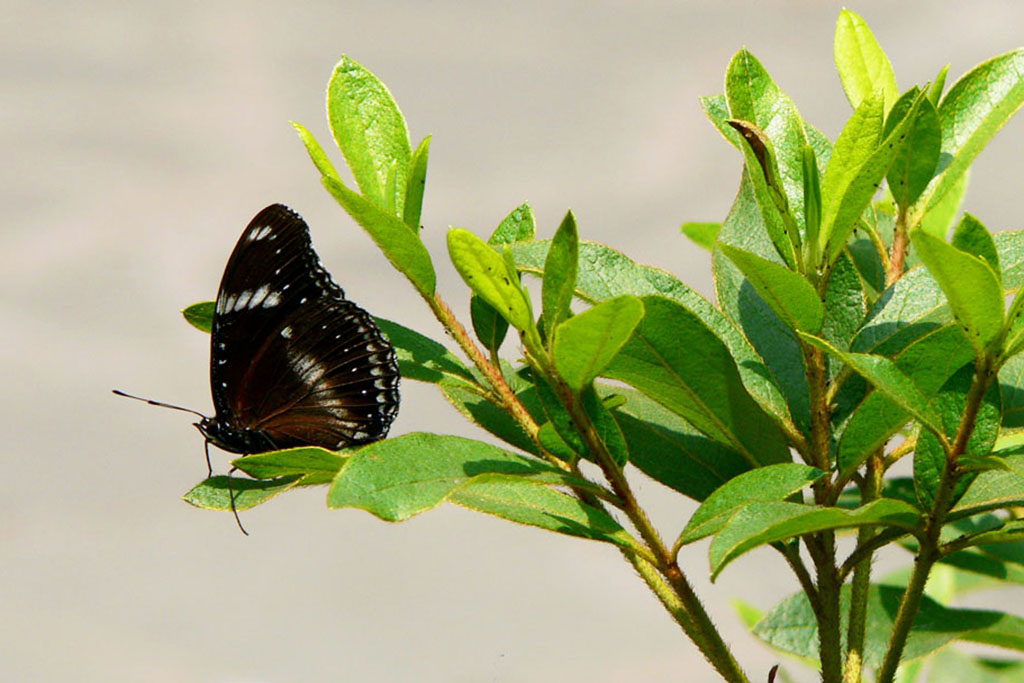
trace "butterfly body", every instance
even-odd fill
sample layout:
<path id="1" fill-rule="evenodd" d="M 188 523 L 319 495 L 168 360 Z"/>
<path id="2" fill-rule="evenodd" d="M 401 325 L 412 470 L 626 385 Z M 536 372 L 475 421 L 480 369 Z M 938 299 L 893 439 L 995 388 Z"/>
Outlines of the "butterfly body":
<path id="1" fill-rule="evenodd" d="M 281 204 L 272 205 L 260 212 L 247 226 L 227 263 L 217 297 L 211 333 L 211 387 L 216 414 L 195 424 L 209 442 L 229 452 L 248 454 L 299 446 L 320 446 L 331 450 L 384 438 L 397 412 L 399 372 L 393 349 L 368 313 L 347 299 L 322 266 L 311 244 L 308 227 L 300 216 Z"/>

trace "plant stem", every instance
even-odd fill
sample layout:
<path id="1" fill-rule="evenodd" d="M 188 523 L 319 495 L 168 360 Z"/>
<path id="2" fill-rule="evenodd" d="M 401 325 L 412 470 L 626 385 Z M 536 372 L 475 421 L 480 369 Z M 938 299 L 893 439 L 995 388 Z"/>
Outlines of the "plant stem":
<path id="1" fill-rule="evenodd" d="M 970 436 L 974 429 L 978 413 L 985 394 L 995 375 L 990 373 L 987 358 L 977 361 L 974 379 L 967 395 L 965 408 L 957 428 L 956 434 L 946 454 L 946 458 L 936 495 L 923 532 L 920 537 L 920 545 L 913 572 L 898 609 L 889 646 L 877 676 L 877 683 L 891 683 L 901 660 L 906 641 L 921 604 L 924 590 L 931 568 L 940 557 L 939 544 L 940 533 L 954 502 L 955 487 L 960 477 L 957 464 L 959 457 L 965 453 Z"/>
<path id="2" fill-rule="evenodd" d="M 904 268 L 906 253 L 909 246 L 909 235 L 906 212 L 901 208 L 897 216 L 895 225 L 890 259 L 886 274 L 886 287 L 890 286 L 902 277 Z"/>
<path id="3" fill-rule="evenodd" d="M 870 586 L 872 556 L 868 554 L 855 565 L 851 589 L 851 599 L 847 641 L 848 647 L 843 683 L 860 683 L 862 675 L 864 642 L 866 637 L 867 609 Z M 866 504 L 877 498 L 881 489 L 883 470 L 883 454 L 879 451 L 871 456 L 868 462 L 867 471 L 862 488 L 862 504 Z M 866 544 L 876 535 L 874 527 L 862 527 L 858 533 L 858 546 Z"/>

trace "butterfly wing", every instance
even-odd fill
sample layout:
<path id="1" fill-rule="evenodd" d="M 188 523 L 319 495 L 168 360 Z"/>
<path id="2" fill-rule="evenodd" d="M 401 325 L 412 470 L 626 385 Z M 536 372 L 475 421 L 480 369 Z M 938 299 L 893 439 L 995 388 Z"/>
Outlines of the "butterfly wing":
<path id="1" fill-rule="evenodd" d="M 397 412 L 399 375 L 393 349 L 368 313 L 348 300 L 321 265 L 311 245 L 308 227 L 302 218 L 283 205 L 273 205 L 258 213 L 243 233 L 226 265 L 216 304 L 211 341 L 211 384 L 218 420 L 228 433 L 249 435 L 237 450 L 255 452 L 253 444 L 265 444 L 260 450 L 313 444 L 332 449 L 384 437 Z"/>

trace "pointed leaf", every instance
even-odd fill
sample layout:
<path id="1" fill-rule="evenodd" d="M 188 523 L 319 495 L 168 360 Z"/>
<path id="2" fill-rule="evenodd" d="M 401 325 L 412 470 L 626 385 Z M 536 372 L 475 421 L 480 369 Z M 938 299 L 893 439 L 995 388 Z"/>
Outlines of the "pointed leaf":
<path id="1" fill-rule="evenodd" d="M 923 508 L 931 509 L 947 458 L 947 451 L 935 435 L 929 432 L 919 434 L 914 456 L 914 480 L 916 493 Z M 946 381 L 934 399 L 930 402 L 929 409 L 936 411 L 942 422 L 944 434 L 950 439 L 957 433 L 966 405 L 967 395 L 973 383 L 975 374 L 974 362 L 970 362 Z M 1002 409 L 999 388 L 994 382 L 981 402 L 964 454 L 969 457 L 979 457 L 988 455 L 994 446 L 999 430 Z M 954 502 L 962 496 L 976 475 L 963 475 L 958 483 L 954 495 Z"/>
<path id="2" fill-rule="evenodd" d="M 212 329 L 212 321 L 215 309 L 215 301 L 205 301 L 190 305 L 181 311 L 183 316 L 187 322 L 197 329 L 203 332 L 210 333 Z"/>
<path id="3" fill-rule="evenodd" d="M 476 477 L 497 474 L 509 475 L 547 483 L 568 483 L 586 485 L 585 481 L 570 477 L 563 471 L 536 459 L 520 456 L 491 445 L 461 437 L 423 433 L 413 433 L 363 446 L 350 456 L 334 481 L 328 495 L 328 506 L 334 509 L 348 507 L 361 508 L 387 521 L 402 521 L 439 505 L 454 491 Z"/>
<path id="4" fill-rule="evenodd" d="M 528 203 L 524 203 L 515 209 L 507 216 L 501 222 L 487 242 L 492 245 L 503 244 L 510 244 L 523 241 L 532 241 L 535 236 L 535 218 L 532 208 Z"/>
<path id="5" fill-rule="evenodd" d="M 916 114 L 906 130 L 904 142 L 899 145 L 899 151 L 893 160 L 886 177 L 890 191 L 897 204 L 902 207 L 908 207 L 916 201 L 932 179 L 938 166 L 941 147 L 941 129 L 938 114 L 932 102 L 926 98 L 917 107 Z M 896 126 L 897 104 L 886 123 L 886 133 Z M 916 97 L 906 101 L 907 110 L 913 107 Z M 907 115 L 906 111 L 899 114 Z"/>
<path id="6" fill-rule="evenodd" d="M 687 544 L 721 531 L 735 513 L 743 506 L 754 501 L 766 502 L 781 501 L 798 492 L 824 476 L 825 472 L 813 467 L 796 463 L 781 463 L 760 468 L 741 474 L 714 491 L 697 510 L 690 519 L 680 537 L 680 544 Z"/>
<path id="7" fill-rule="evenodd" d="M 322 448 L 310 447 L 301 447 L 277 451 L 250 455 L 232 460 L 232 465 L 255 479 L 269 479 L 289 475 L 316 475 L 317 483 L 329 483 L 337 473 L 345 461 L 345 456 Z"/>
<path id="8" fill-rule="evenodd" d="M 951 242 L 952 246 L 961 251 L 985 261 L 1000 280 L 1002 270 L 999 262 L 999 258 L 994 239 L 989 231 L 979 220 L 969 213 L 965 213 L 954 231 Z"/>
<path id="9" fill-rule="evenodd" d="M 919 225 L 921 230 L 941 239 L 945 240 L 963 201 L 966 191 L 970 176 L 970 170 L 964 172 L 939 201 L 928 206 L 922 220 Z"/>
<path id="10" fill-rule="evenodd" d="M 890 526 L 911 530 L 918 522 L 921 512 L 905 502 L 888 499 L 879 499 L 853 510 L 808 505 L 784 502 L 751 502 L 739 510 L 716 536 L 710 547 L 711 579 L 715 579 L 730 562 L 746 552 L 762 545 L 793 538 L 801 535 L 818 531 L 874 525 Z"/>
<path id="11" fill-rule="evenodd" d="M 681 232 L 697 245 L 709 251 L 713 250 L 717 235 L 721 227 L 721 223 L 707 222 L 686 222 L 680 228 Z"/>
<path id="12" fill-rule="evenodd" d="M 863 18 L 851 10 L 841 9 L 837 23 L 834 44 L 834 57 L 838 72 L 848 99 L 855 110 L 864 101 L 879 91 L 883 92 L 886 110 L 890 109 L 900 95 L 892 65 Z"/>
<path id="13" fill-rule="evenodd" d="M 602 373 L 629 338 L 644 315 L 644 306 L 640 299 L 627 294 L 601 303 L 565 321 L 555 330 L 552 351 L 553 360 L 559 372 L 573 390 L 580 391 Z"/>
<path id="14" fill-rule="evenodd" d="M 233 510 L 240 511 L 257 506 L 298 485 L 302 479 L 302 475 L 291 475 L 267 480 L 258 480 L 241 477 L 216 476 L 208 478 L 188 491 L 182 500 L 198 508 L 225 511 Z"/>
<path id="15" fill-rule="evenodd" d="M 790 457 L 786 443 L 780 432 L 744 390 L 735 363 L 725 346 L 693 313 L 674 301 L 651 295 L 643 299 L 645 314 L 632 337 L 608 368 L 606 375 L 632 385 L 688 421 L 709 436 L 741 453 L 753 466 L 788 461 Z"/>
<path id="16" fill-rule="evenodd" d="M 575 288 L 578 269 L 579 238 L 574 215 L 569 211 L 558 228 L 551 242 L 544 268 L 544 274 L 542 286 L 543 328 L 547 339 L 551 340 L 558 325 L 571 315 L 570 306 Z"/>
<path id="17" fill-rule="evenodd" d="M 540 456 L 537 445 L 518 422 L 505 410 L 497 406 L 483 394 L 482 390 L 463 382 L 446 379 L 438 383 L 438 388 L 451 405 L 469 420 L 505 442 L 522 451 Z M 526 403 L 535 399 L 531 390 L 517 393 L 517 398 Z M 534 405 L 532 413 L 539 412 Z"/>
<path id="18" fill-rule="evenodd" d="M 822 303 L 814 289 L 804 277 L 789 269 L 727 244 L 722 244 L 721 249 L 741 270 L 759 294 L 781 319 L 795 330 L 801 330 L 815 334 L 822 325 L 824 310 Z"/>
<path id="19" fill-rule="evenodd" d="M 507 334 L 509 326 L 507 320 L 503 317 L 488 303 L 476 294 L 472 294 L 470 300 L 470 310 L 472 326 L 477 337 L 485 347 L 492 355 L 496 355 Z"/>
<path id="20" fill-rule="evenodd" d="M 403 219 L 406 224 L 415 231 L 419 231 L 425 187 L 431 136 L 427 136 L 421 142 L 413 154 L 409 166 L 409 176 L 406 184 L 407 192 L 403 212 Z"/>
<path id="21" fill-rule="evenodd" d="M 328 86 L 327 98 L 328 120 L 337 145 L 341 150 L 364 197 L 380 209 L 395 217 L 401 218 L 404 214 L 406 187 L 412 153 L 406 122 L 389 90 L 375 75 L 347 56 L 343 56 L 335 68 Z"/>
<path id="22" fill-rule="evenodd" d="M 933 207 L 952 188 L 983 148 L 1024 103 L 1024 47 L 982 62 L 958 80 L 942 100 L 938 109 L 942 128 L 942 156 L 948 160 L 942 173 L 928 192 L 928 206 Z"/>
<path id="23" fill-rule="evenodd" d="M 422 296 L 432 296 L 436 285 L 436 277 L 430 256 L 417 233 L 411 230 L 402 220 L 382 209 L 348 188 L 340 181 L 325 175 L 321 179 L 323 185 L 354 220 L 362 226 L 396 269 L 405 275 Z"/>
<path id="24" fill-rule="evenodd" d="M 590 386 L 583 391 L 581 397 L 581 403 L 584 410 L 590 419 L 600 440 L 606 446 L 616 465 L 620 468 L 624 467 L 629 460 L 629 451 L 624 434 L 615 417 L 599 396 L 594 387 Z"/>
<path id="25" fill-rule="evenodd" d="M 988 347 L 997 337 L 1002 329 L 1004 316 L 1004 302 L 1002 288 L 994 271 L 984 260 L 966 253 L 940 239 L 921 231 L 915 231 L 912 237 L 913 243 L 923 261 L 940 285 L 959 324 L 963 326 L 976 353 L 980 357 L 986 353 Z"/>
<path id="26" fill-rule="evenodd" d="M 610 515 L 577 499 L 528 480 L 506 476 L 481 475 L 452 491 L 448 498 L 451 503 L 518 523 L 532 526 L 572 536 L 606 542 L 636 551 L 640 546 Z"/>
<path id="27" fill-rule="evenodd" d="M 307 152 L 314 164 L 320 172 L 322 176 L 330 177 L 340 181 L 337 171 L 321 146 L 310 131 L 303 125 L 295 121 L 291 121 L 290 123 L 299 135 L 301 140 L 306 148 Z"/>

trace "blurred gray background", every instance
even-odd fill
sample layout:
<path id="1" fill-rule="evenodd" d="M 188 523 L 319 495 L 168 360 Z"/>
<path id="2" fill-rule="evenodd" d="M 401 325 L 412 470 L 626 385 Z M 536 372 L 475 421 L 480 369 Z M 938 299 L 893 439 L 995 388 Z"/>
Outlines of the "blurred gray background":
<path id="1" fill-rule="evenodd" d="M 811 120 L 833 139 L 849 111 L 834 70 L 831 46 L 839 2 L 397 2 L 51 2 L 6 0 L 0 22 L 0 200 L 4 259 L 0 274 L 0 410 L 4 416 L 3 489 L 0 504 L 0 678 L 6 681 L 535 681 L 716 680 L 701 658 L 614 550 L 447 507 L 395 526 L 358 511 L 327 511 L 322 488 L 289 495 L 242 516 L 252 536 L 242 537 L 230 516 L 192 509 L 179 497 L 206 474 L 201 438 L 185 415 L 115 398 L 114 387 L 210 412 L 207 338 L 180 320 L 180 307 L 213 297 L 227 256 L 246 222 L 266 203 L 284 201 L 306 216 L 322 259 L 350 297 L 373 312 L 435 336 L 440 330 L 409 287 L 325 192 L 288 120 L 302 121 L 328 146 L 323 87 L 342 52 L 364 63 L 389 85 L 409 121 L 414 141 L 433 133 L 423 224 L 444 295 L 465 316 L 467 293 L 447 262 L 443 236 L 451 224 L 486 235 L 511 208 L 529 199 L 545 237 L 572 206 L 584 235 L 674 272 L 710 296 L 709 257 L 677 234 L 681 221 L 723 219 L 740 175 L 740 159 L 704 119 L 696 97 L 719 92 L 730 56 L 746 44 Z M 856 4 L 894 62 L 901 87 L 927 82 L 949 60 L 950 82 L 979 61 L 1024 44 L 1024 5 L 1009 1 L 960 3 L 862 1 Z M 777 658 L 746 634 L 728 603 L 733 595 L 766 609 L 797 587 L 775 553 L 759 552 L 730 567 L 713 587 L 707 583 L 706 543 L 682 560 L 750 675 L 761 681 Z M 1023 121 L 1013 121 L 977 161 L 966 207 L 995 229 L 1020 227 Z M 416 430 L 476 434 L 431 388 L 406 382 L 394 435 Z M 694 507 L 641 478 L 636 486 L 666 535 L 676 533 Z M 215 468 L 226 470 L 227 455 L 215 451 Z"/>

